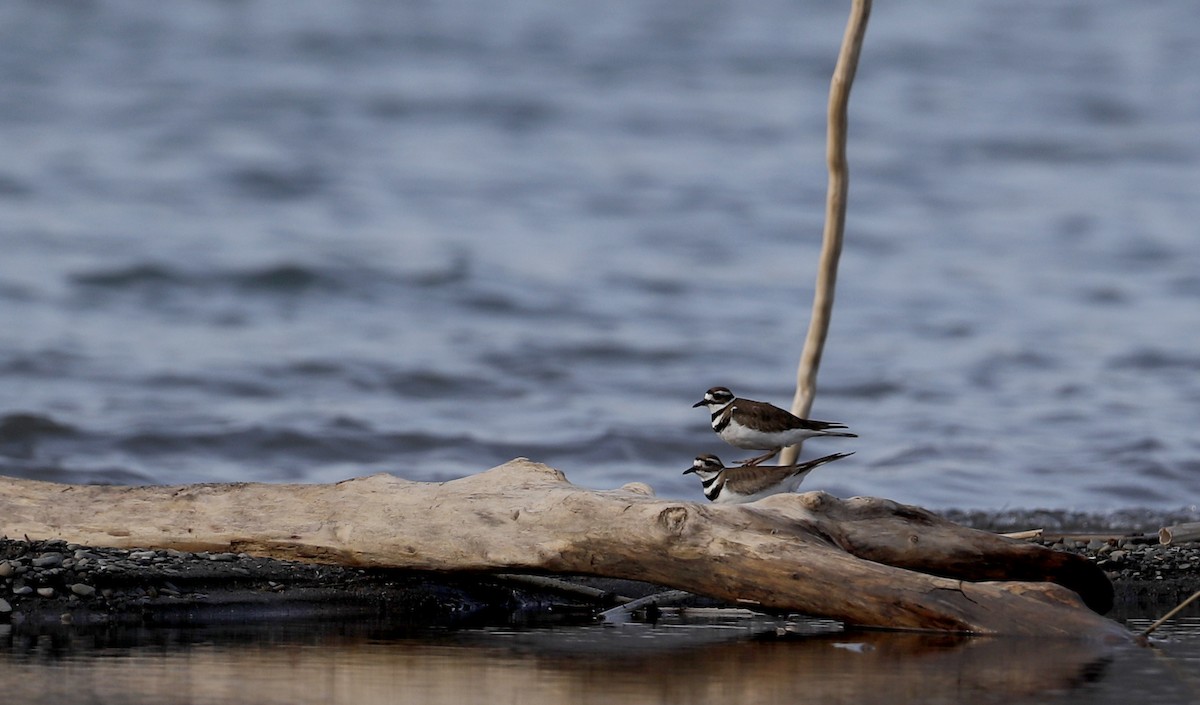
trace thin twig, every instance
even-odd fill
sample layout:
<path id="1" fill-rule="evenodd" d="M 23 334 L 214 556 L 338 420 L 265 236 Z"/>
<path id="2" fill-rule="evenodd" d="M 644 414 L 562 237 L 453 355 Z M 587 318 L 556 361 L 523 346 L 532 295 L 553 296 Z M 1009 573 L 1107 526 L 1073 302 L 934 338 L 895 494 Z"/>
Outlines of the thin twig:
<path id="1" fill-rule="evenodd" d="M 871 8 L 871 0 L 854 0 L 831 83 L 828 111 L 827 145 L 828 181 L 823 242 L 815 287 L 811 319 L 797 373 L 797 386 L 791 409 L 794 414 L 805 418 L 809 415 L 815 394 L 817 374 L 831 318 L 838 266 L 842 246 L 849 181 L 846 153 L 848 103 Z M 801 446 L 785 448 L 779 460 L 780 465 L 796 463 Z"/>
<path id="2" fill-rule="evenodd" d="M 1200 598 L 1200 591 L 1197 591 L 1183 602 L 1141 632 L 1141 636 L 1145 637 L 1154 631 L 1163 624 L 1172 618 L 1193 602 Z"/>
<path id="3" fill-rule="evenodd" d="M 659 605 L 665 603 L 676 603 L 681 602 L 694 596 L 694 594 L 686 591 L 676 590 L 670 590 L 646 596 L 629 602 L 623 605 L 602 612 L 599 616 L 603 621 L 616 623 L 628 621 L 630 615 L 637 610 L 650 605 Z"/>
<path id="4" fill-rule="evenodd" d="M 513 574 L 496 574 L 495 577 L 506 582 L 515 583 L 544 590 L 566 594 L 587 599 L 594 602 L 605 602 L 621 604 L 626 604 L 632 602 L 632 598 L 616 594 L 602 589 L 544 576 Z"/>

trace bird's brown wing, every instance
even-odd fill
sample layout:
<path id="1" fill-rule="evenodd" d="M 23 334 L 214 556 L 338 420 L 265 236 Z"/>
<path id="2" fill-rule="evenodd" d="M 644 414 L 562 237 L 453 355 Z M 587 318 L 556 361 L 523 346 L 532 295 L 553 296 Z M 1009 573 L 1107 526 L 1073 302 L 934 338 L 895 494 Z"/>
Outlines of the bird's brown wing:
<path id="1" fill-rule="evenodd" d="M 782 432 L 795 429 L 801 429 L 817 431 L 846 428 L 845 424 L 834 422 L 819 421 L 800 418 L 787 411 L 766 403 L 752 400 L 736 399 L 733 405 L 733 412 L 741 423 L 753 426 L 765 432 Z"/>
<path id="2" fill-rule="evenodd" d="M 823 464 L 853 455 L 853 452 L 839 452 L 801 463 L 781 466 L 757 466 L 730 468 L 725 469 L 725 485 L 739 494 L 749 495 L 762 491 L 794 475 L 803 474 Z"/>
<path id="3" fill-rule="evenodd" d="M 802 472 L 808 468 L 795 465 L 786 466 L 763 466 L 728 468 L 725 472 L 725 486 L 731 491 L 744 495 L 752 495 L 765 490 L 781 482 L 790 476 L 798 472 Z"/>

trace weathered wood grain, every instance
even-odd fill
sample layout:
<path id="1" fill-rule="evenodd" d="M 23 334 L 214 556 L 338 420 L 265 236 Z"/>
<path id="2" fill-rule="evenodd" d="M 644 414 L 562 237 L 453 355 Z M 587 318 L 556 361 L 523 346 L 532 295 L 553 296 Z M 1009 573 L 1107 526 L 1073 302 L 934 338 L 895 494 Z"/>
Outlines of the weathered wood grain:
<path id="1" fill-rule="evenodd" d="M 411 482 L 387 474 L 321 485 L 239 483 L 127 487 L 59 484 L 0 477 L 0 534 L 38 539 L 55 538 L 96 546 L 172 548 L 193 551 L 230 551 L 305 561 L 446 571 L 472 570 L 594 575 L 641 580 L 769 610 L 800 612 L 869 627 L 965 632 L 1126 638 L 1129 632 L 1085 606 L 1106 609 L 1112 584 L 1084 559 L 955 525 L 921 509 L 873 499 L 840 500 L 823 493 L 774 496 L 749 505 L 714 505 L 655 498 L 648 487 L 636 483 L 613 491 L 595 491 L 572 486 L 557 469 L 518 458 L 484 473 L 444 483 Z"/>

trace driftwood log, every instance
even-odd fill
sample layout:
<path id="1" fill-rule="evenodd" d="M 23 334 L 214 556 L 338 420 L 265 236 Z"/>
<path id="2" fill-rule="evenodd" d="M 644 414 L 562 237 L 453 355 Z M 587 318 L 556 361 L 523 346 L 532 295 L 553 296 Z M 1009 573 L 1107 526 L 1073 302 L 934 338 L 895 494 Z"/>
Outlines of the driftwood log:
<path id="1" fill-rule="evenodd" d="M 1083 558 L 952 524 L 924 510 L 877 499 L 840 500 L 822 492 L 774 496 L 749 505 L 712 505 L 655 498 L 650 488 L 638 482 L 610 492 L 574 487 L 559 471 L 523 458 L 479 474 L 445 483 L 413 482 L 382 474 L 323 486 L 246 483 L 132 487 L 60 484 L 0 477 L 0 535 L 63 540 L 96 546 L 172 548 L 191 551 L 231 551 L 303 561 L 442 571 L 488 571 L 594 575 L 647 581 L 766 610 L 797 612 L 869 627 L 982 633 L 1128 638 L 1128 631 L 1095 613 L 1111 606 L 1113 588 L 1105 575 Z"/>
<path id="2" fill-rule="evenodd" d="M 1166 546 L 1194 541 L 1200 541 L 1200 522 L 1191 522 L 1160 528 L 1159 535 L 1160 544 Z"/>

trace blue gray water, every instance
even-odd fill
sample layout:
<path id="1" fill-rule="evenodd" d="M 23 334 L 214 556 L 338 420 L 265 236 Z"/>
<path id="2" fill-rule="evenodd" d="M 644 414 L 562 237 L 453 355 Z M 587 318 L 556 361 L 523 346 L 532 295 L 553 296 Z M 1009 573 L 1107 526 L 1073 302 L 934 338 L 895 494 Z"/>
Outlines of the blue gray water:
<path id="1" fill-rule="evenodd" d="M 347 2 L 45 2 L 5 2 L 0 13 L 0 474 L 74 482 L 327 481 L 384 471 L 419 480 L 449 480 L 522 456 L 554 464 L 580 485 L 602 488 L 646 480 L 662 495 L 701 499 L 698 485 L 680 474 L 698 451 L 745 457 L 720 443 L 693 404 L 710 385 L 787 405 L 807 321 L 823 214 L 825 100 L 848 3 L 761 0 Z M 942 507 L 1195 507 L 1200 494 L 1200 16 L 1195 1 L 1051 3 L 990 0 L 971 3 L 878 4 L 851 103 L 852 191 L 835 315 L 813 416 L 848 423 L 862 438 L 810 442 L 806 455 L 853 449 L 856 456 L 816 472 L 805 486 Z"/>

